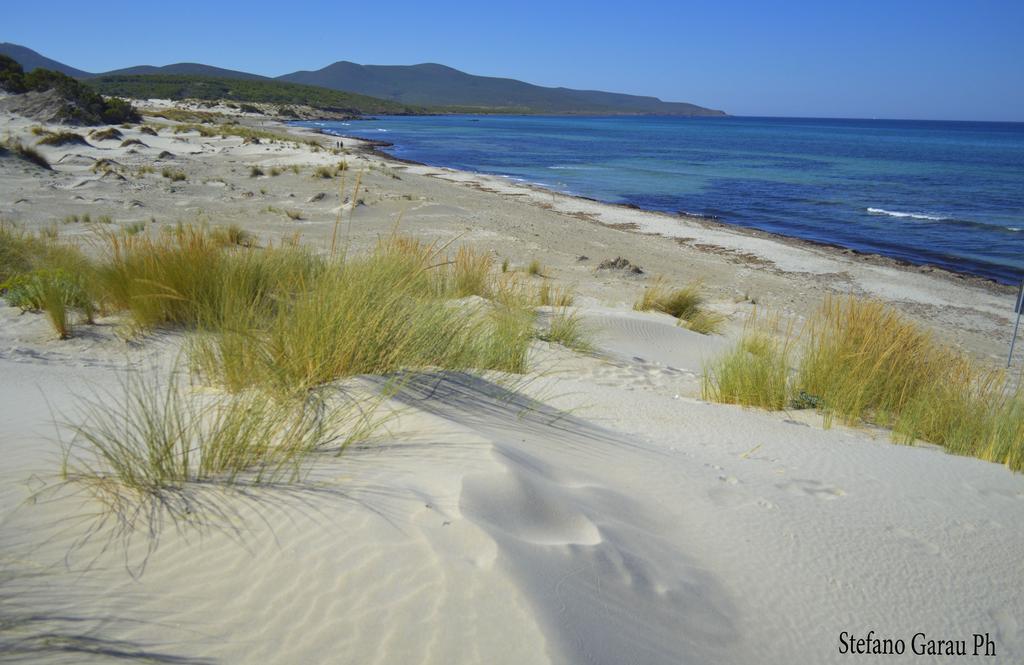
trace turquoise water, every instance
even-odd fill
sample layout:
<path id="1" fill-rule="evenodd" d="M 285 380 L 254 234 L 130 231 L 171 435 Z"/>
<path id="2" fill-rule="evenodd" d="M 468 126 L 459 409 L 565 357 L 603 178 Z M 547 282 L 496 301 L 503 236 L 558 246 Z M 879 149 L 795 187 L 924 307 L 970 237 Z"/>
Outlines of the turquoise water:
<path id="1" fill-rule="evenodd" d="M 697 214 L 725 222 L 979 275 L 1012 284 L 1024 277 L 1024 124 L 767 118 L 574 117 L 494 116 L 393 117 L 345 122 L 300 122 L 333 133 L 392 142 L 386 151 L 400 158 L 436 165 L 506 176 L 568 193 L 660 211 Z"/>

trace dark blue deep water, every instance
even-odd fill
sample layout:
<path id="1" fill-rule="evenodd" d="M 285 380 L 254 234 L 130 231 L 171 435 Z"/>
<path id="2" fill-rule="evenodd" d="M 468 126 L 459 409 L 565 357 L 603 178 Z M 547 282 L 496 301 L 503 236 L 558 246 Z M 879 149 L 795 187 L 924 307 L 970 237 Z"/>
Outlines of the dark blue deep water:
<path id="1" fill-rule="evenodd" d="M 460 116 L 394 117 L 346 122 L 301 123 L 331 132 L 393 142 L 390 154 L 417 162 L 508 176 L 563 192 L 655 210 L 706 215 L 724 222 L 886 255 L 920 264 L 932 264 L 1013 284 L 1024 276 L 1024 123 L 993 123 L 756 118 Z"/>

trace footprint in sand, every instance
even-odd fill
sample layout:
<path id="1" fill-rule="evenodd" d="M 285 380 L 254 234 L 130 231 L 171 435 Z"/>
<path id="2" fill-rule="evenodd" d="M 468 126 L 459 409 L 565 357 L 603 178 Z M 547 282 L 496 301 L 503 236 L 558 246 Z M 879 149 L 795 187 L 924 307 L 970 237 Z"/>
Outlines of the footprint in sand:
<path id="1" fill-rule="evenodd" d="M 779 489 L 793 494 L 805 496 L 812 496 L 824 500 L 832 500 L 846 495 L 845 491 L 839 488 L 823 484 L 819 481 L 808 479 L 794 479 L 794 480 L 776 485 Z"/>

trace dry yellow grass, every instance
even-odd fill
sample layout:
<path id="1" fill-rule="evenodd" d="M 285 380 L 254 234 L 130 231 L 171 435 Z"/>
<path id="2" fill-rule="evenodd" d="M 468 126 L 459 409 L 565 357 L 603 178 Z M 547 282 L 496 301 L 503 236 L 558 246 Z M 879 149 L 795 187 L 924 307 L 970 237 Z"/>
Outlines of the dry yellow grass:
<path id="1" fill-rule="evenodd" d="M 824 414 L 827 426 L 836 416 L 849 425 L 868 422 L 892 428 L 894 440 L 908 444 L 920 439 L 945 447 L 948 451 L 1005 464 L 1016 471 L 1024 468 L 1024 395 L 1019 388 L 1013 391 L 1003 370 L 984 366 L 955 349 L 939 343 L 934 336 L 884 303 L 851 297 L 827 299 L 798 336 L 786 332 L 780 337 L 748 332 L 738 347 L 705 369 L 704 394 L 707 399 L 778 409 L 790 404 L 797 407 L 814 407 Z M 790 376 L 790 354 L 800 356 L 796 376 Z"/>
<path id="2" fill-rule="evenodd" d="M 742 338 L 735 348 L 705 367 L 702 382 L 702 397 L 711 401 L 776 410 L 784 409 L 790 402 L 789 374 L 793 339 L 790 333 L 778 335 L 778 321 L 759 319 L 756 310 L 747 320 Z"/>
<path id="3" fill-rule="evenodd" d="M 654 280 L 644 291 L 640 299 L 633 305 L 636 311 L 659 311 L 677 318 L 680 325 L 703 334 L 710 334 L 719 332 L 726 318 L 704 308 L 706 302 L 699 283 L 693 283 L 681 288 L 670 288 L 660 276 Z"/>

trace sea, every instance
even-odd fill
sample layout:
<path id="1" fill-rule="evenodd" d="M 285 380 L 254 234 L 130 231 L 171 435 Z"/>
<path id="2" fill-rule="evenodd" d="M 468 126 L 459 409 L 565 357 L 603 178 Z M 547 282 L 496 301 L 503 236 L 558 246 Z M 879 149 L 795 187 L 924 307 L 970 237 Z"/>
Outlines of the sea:
<path id="1" fill-rule="evenodd" d="M 989 278 L 1009 285 L 1024 279 L 1024 123 L 734 117 L 704 118 L 634 116 L 580 117 L 489 115 L 385 116 L 351 121 L 299 122 L 331 134 L 361 137 L 391 143 L 383 150 L 405 160 L 501 176 L 570 194 L 664 212 L 697 215 L 726 224 L 757 229 Z"/>

